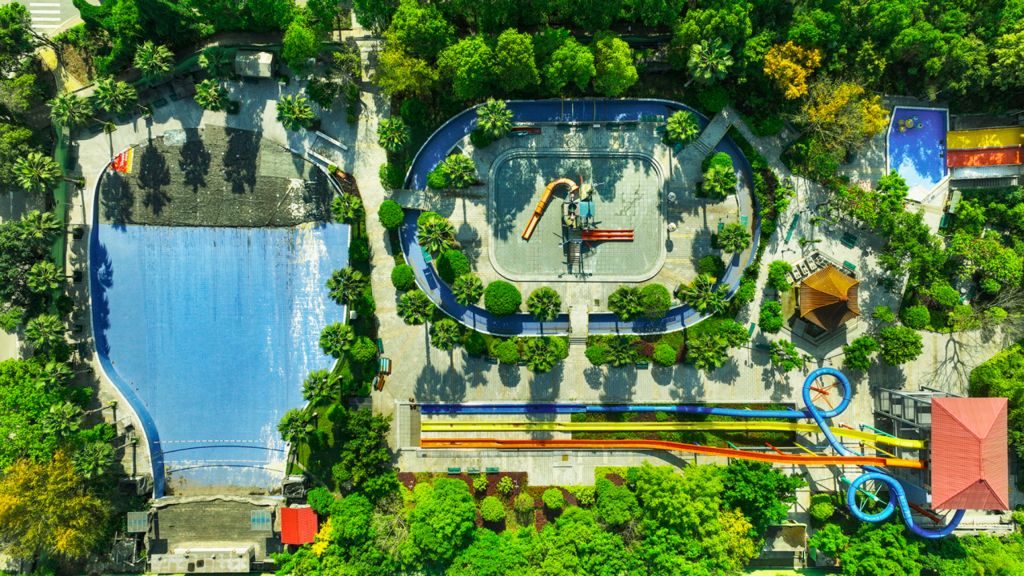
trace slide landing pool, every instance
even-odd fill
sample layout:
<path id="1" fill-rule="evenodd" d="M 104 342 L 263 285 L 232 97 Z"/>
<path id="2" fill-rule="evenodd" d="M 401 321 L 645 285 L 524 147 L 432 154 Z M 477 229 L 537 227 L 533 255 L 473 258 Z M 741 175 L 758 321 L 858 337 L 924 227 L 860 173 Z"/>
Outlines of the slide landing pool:
<path id="1" fill-rule="evenodd" d="M 349 229 L 342 224 L 314 224 L 275 228 L 226 228 L 95 224 L 90 243 L 90 278 L 96 351 L 105 372 L 127 398 L 146 433 L 152 455 L 156 497 L 174 494 L 233 492 L 280 486 L 287 449 L 275 428 L 286 410 L 303 406 L 302 381 L 309 371 L 331 367 L 333 359 L 323 354 L 318 345 L 320 331 L 328 324 L 343 320 L 345 310 L 328 299 L 324 284 L 333 270 L 347 266 Z"/>
<path id="2" fill-rule="evenodd" d="M 946 155 L 947 147 L 948 111 L 943 109 L 897 107 L 893 110 L 887 136 L 888 154 L 888 163 L 887 170 L 896 170 L 905 180 L 909 188 L 919 187 L 924 190 L 920 195 L 929 194 L 948 174 Z"/>

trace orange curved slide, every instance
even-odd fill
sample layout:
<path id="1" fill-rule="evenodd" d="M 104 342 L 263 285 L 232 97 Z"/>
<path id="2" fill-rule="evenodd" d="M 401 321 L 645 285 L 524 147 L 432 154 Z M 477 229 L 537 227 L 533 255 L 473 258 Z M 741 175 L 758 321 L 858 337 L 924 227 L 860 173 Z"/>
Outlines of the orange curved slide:
<path id="1" fill-rule="evenodd" d="M 531 236 L 541 216 L 554 188 L 559 185 L 566 185 L 570 187 L 570 193 L 576 191 L 579 187 L 575 182 L 567 178 L 561 178 L 549 183 L 546 187 L 544 193 L 522 235 L 523 240 L 528 240 Z"/>
<path id="2" fill-rule="evenodd" d="M 525 449 L 535 448 L 552 449 L 658 449 L 752 460 L 772 463 L 806 465 L 834 465 L 887 466 L 924 469 L 927 463 L 923 461 L 892 458 L 794 455 L 737 450 L 661 441 L 639 440 L 504 440 L 483 438 L 475 439 L 441 439 L 421 439 L 421 448 L 502 448 Z"/>

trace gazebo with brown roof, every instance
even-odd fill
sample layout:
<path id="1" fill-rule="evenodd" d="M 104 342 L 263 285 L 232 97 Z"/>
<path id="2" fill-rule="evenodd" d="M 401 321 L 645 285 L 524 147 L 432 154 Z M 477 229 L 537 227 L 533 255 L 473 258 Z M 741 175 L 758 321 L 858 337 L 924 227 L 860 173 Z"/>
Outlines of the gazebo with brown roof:
<path id="1" fill-rule="evenodd" d="M 849 320 L 860 315 L 857 301 L 859 281 L 849 277 L 830 265 L 803 280 L 800 286 L 800 314 L 802 318 L 814 323 L 827 331 L 832 332 Z"/>

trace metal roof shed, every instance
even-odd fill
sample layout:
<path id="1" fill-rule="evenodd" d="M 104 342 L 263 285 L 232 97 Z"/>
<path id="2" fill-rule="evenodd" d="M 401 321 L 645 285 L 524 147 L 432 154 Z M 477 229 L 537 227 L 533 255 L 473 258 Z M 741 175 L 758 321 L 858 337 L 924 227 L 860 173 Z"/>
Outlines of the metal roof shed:
<path id="1" fill-rule="evenodd" d="M 275 69 L 275 57 L 273 53 L 247 50 L 238 50 L 235 57 L 234 66 L 235 71 L 238 75 L 246 77 L 253 77 L 268 78 L 272 77 Z"/>

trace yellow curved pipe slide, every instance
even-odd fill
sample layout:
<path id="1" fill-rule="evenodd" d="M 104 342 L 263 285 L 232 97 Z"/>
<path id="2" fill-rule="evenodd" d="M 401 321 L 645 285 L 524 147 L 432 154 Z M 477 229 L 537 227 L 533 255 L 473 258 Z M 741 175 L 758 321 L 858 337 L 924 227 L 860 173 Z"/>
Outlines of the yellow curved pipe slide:
<path id="1" fill-rule="evenodd" d="M 421 430 L 427 432 L 515 431 L 605 432 L 644 431 L 698 431 L 702 430 L 719 431 L 790 431 L 810 433 L 821 433 L 818 425 L 789 422 L 754 421 L 750 422 L 647 422 L 643 423 L 623 422 L 546 422 L 524 421 L 472 421 L 438 422 L 431 421 L 421 424 Z M 910 448 L 925 448 L 925 441 L 901 439 L 838 427 L 831 427 L 831 431 L 837 436 L 881 444 Z"/>

